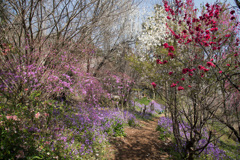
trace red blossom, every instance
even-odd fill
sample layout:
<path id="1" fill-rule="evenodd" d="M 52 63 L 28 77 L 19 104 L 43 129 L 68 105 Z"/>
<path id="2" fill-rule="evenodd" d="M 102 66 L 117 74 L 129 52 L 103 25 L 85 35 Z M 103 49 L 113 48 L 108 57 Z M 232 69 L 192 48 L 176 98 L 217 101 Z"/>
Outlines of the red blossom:
<path id="1" fill-rule="evenodd" d="M 185 74 L 190 70 L 188 68 L 184 68 L 182 71 L 183 74 Z"/>
<path id="2" fill-rule="evenodd" d="M 225 37 L 227 37 L 227 38 L 231 36 L 230 34 L 226 34 Z"/>
<path id="3" fill-rule="evenodd" d="M 172 72 L 167 73 L 170 75 L 171 75 L 174 73 Z"/>
<path id="4" fill-rule="evenodd" d="M 156 61 L 157 64 L 163 64 L 163 62 L 161 62 L 158 58 Z"/>
<path id="5" fill-rule="evenodd" d="M 173 46 L 169 46 L 168 49 L 169 47 L 169 52 L 172 51 L 174 51 L 175 50 Z"/>
<path id="6" fill-rule="evenodd" d="M 233 55 L 236 57 L 239 55 L 237 53 Z"/>
<path id="7" fill-rule="evenodd" d="M 187 44 L 191 42 L 192 40 L 193 39 L 188 39 L 186 43 Z"/>
<path id="8" fill-rule="evenodd" d="M 178 84 L 173 83 L 172 83 L 171 87 L 174 87 Z"/>
<path id="9" fill-rule="evenodd" d="M 213 59 L 209 60 L 212 61 L 213 61 Z"/>
<path id="10" fill-rule="evenodd" d="M 164 43 L 163 47 L 164 46 L 166 48 L 170 47 L 169 46 L 168 43 Z"/>
<path id="11" fill-rule="evenodd" d="M 169 52 L 168 55 L 169 56 L 172 58 L 176 57 L 175 56 L 174 54 Z"/>
<path id="12" fill-rule="evenodd" d="M 178 39 L 181 37 L 179 35 L 175 35 L 175 38 Z"/>
<path id="13" fill-rule="evenodd" d="M 229 19 L 234 20 L 236 18 L 233 16 Z"/>
<path id="14" fill-rule="evenodd" d="M 186 34 L 184 34 L 183 37 L 184 39 L 189 36 Z"/>
<path id="15" fill-rule="evenodd" d="M 201 65 L 198 66 L 199 70 L 203 70 L 205 68 Z"/>
<path id="16" fill-rule="evenodd" d="M 190 88 L 193 86 L 189 85 L 187 86 Z"/>
<path id="17" fill-rule="evenodd" d="M 167 16 L 167 19 L 171 19 L 171 17 Z"/>
<path id="18" fill-rule="evenodd" d="M 213 66 L 214 67 L 216 66 L 211 62 L 207 62 L 207 66 L 209 67 Z M 213 60 L 212 58 L 211 61 Z"/>
<path id="19" fill-rule="evenodd" d="M 168 63 L 168 61 L 166 60 L 164 60 L 163 63 L 164 64 Z"/>
<path id="20" fill-rule="evenodd" d="M 233 10 L 229 13 L 233 15 L 235 12 L 235 10 Z"/>
<path id="21" fill-rule="evenodd" d="M 184 87 L 180 86 L 178 88 L 179 92 L 180 90 L 184 90 Z"/>
<path id="22" fill-rule="evenodd" d="M 211 27 L 210 31 L 213 32 L 218 30 L 218 28 L 216 27 L 212 28 Z"/>
<path id="23" fill-rule="evenodd" d="M 180 79 L 183 81 L 185 81 L 185 78 Z"/>
<path id="24" fill-rule="evenodd" d="M 206 72 L 210 70 L 206 68 L 202 69 Z"/>
<path id="25" fill-rule="evenodd" d="M 208 33 L 205 37 L 207 41 L 208 40 L 211 38 L 209 34 Z"/>
<path id="26" fill-rule="evenodd" d="M 155 88 L 156 87 L 156 83 L 154 82 L 152 82 L 151 85 Z"/>
<path id="27" fill-rule="evenodd" d="M 228 67 L 230 67 L 230 64 L 227 64 Z"/>

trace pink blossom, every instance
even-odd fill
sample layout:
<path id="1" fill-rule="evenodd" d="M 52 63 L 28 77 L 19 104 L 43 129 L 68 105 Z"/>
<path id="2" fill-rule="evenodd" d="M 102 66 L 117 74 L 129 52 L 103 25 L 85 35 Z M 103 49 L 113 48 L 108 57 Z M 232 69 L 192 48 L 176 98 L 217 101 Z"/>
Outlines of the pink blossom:
<path id="1" fill-rule="evenodd" d="M 40 117 L 40 113 L 39 112 L 35 114 L 35 118 L 39 119 L 38 118 Z"/>
<path id="2" fill-rule="evenodd" d="M 187 86 L 190 88 L 193 86 L 189 85 Z"/>
<path id="3" fill-rule="evenodd" d="M 11 119 L 16 121 L 17 119 L 18 121 L 18 117 L 15 115 L 11 116 L 7 116 L 5 117 L 9 120 L 11 120 Z"/>
<path id="4" fill-rule="evenodd" d="M 221 74 L 222 72 L 220 69 L 219 73 Z"/>
<path id="5" fill-rule="evenodd" d="M 230 64 L 227 64 L 228 67 L 230 67 Z"/>

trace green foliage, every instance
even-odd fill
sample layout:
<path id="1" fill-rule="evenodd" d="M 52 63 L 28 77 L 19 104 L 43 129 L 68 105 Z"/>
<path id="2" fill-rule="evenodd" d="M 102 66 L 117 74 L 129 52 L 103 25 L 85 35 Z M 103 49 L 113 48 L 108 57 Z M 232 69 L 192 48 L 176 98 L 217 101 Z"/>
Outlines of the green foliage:
<path id="1" fill-rule="evenodd" d="M 135 119 L 129 119 L 128 121 L 128 125 L 131 127 L 135 127 L 140 125 L 136 122 L 136 120 Z"/>
<path id="2" fill-rule="evenodd" d="M 124 133 L 124 128 L 122 127 L 124 127 L 123 123 L 118 123 L 116 120 L 113 128 L 114 132 L 114 136 L 116 137 L 121 136 L 126 136 L 125 131 Z"/>
<path id="3" fill-rule="evenodd" d="M 148 97 L 144 97 L 141 99 L 135 99 L 135 101 L 140 103 L 141 104 L 147 105 L 152 101 L 147 98 Z"/>
<path id="4" fill-rule="evenodd" d="M 160 140 L 165 140 L 167 138 L 171 137 L 171 134 L 170 134 L 162 127 L 158 125 L 156 129 L 156 131 L 159 131 L 160 132 L 159 137 Z"/>
<path id="5" fill-rule="evenodd" d="M 228 156 L 234 159 L 240 159 L 240 155 L 239 153 L 240 149 L 240 145 L 238 144 L 234 141 L 220 139 L 220 141 L 219 148 L 225 151 L 227 156 Z"/>

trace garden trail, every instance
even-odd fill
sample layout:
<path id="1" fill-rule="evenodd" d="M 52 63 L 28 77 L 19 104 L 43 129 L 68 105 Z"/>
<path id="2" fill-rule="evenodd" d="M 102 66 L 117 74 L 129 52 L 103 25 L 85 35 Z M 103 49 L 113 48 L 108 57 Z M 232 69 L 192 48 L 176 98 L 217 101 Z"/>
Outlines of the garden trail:
<path id="1" fill-rule="evenodd" d="M 136 127 L 136 128 L 131 127 L 125 128 L 126 137 L 120 137 L 112 138 L 110 142 L 111 142 L 112 146 L 111 150 L 115 152 L 109 159 L 114 160 L 164 160 L 169 158 L 169 156 L 166 151 L 168 147 L 169 149 L 169 144 L 168 140 L 159 140 L 159 133 L 156 129 L 158 121 L 159 118 L 154 118 L 153 121 L 140 121 L 140 127 Z"/>

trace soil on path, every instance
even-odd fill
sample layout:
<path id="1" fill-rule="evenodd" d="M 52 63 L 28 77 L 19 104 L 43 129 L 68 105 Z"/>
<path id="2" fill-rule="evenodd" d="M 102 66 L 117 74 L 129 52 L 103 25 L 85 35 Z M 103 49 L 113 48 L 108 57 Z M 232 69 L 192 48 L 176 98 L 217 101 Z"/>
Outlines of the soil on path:
<path id="1" fill-rule="evenodd" d="M 159 118 L 154 118 L 153 121 L 140 121 L 140 127 L 133 128 L 131 127 L 125 128 L 126 137 L 121 137 L 111 138 L 110 142 L 112 145 L 111 149 L 108 151 L 113 150 L 115 153 L 108 159 L 117 160 L 164 160 L 169 159 L 169 155 L 166 153 L 168 147 L 169 149 L 169 143 L 167 140 L 163 141 L 158 139 L 160 132 L 156 131 L 157 123 Z"/>

